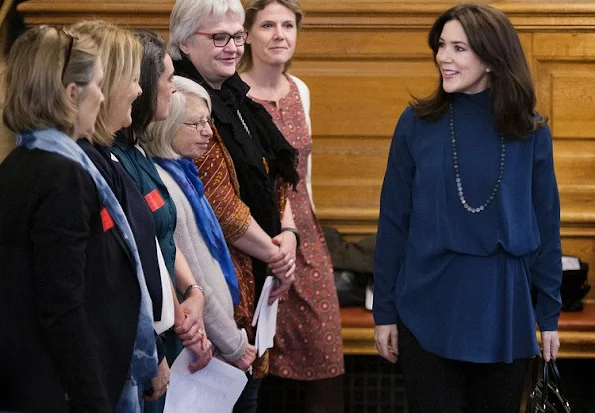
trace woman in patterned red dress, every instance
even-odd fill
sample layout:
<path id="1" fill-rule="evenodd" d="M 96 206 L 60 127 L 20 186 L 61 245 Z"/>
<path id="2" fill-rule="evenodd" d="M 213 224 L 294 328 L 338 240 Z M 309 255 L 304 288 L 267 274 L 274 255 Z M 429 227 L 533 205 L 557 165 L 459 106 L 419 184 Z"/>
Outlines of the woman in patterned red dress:
<path id="1" fill-rule="evenodd" d="M 275 345 L 270 354 L 270 375 L 308 382 L 306 406 L 307 412 L 343 412 L 342 377 L 344 369 L 339 307 L 334 282 L 332 263 L 321 229 L 314 212 L 310 187 L 311 132 L 309 113 L 309 91 L 305 83 L 286 73 L 295 49 L 297 31 L 302 19 L 302 13 L 297 0 L 249 0 L 246 5 L 245 29 L 249 32 L 245 51 L 238 69 L 242 78 L 251 87 L 248 96 L 265 107 L 286 139 L 299 153 L 298 170 L 301 178 L 296 192 L 290 191 L 288 197 L 291 203 L 295 221 L 301 236 L 301 244 L 297 252 L 296 279 L 289 291 L 289 299 L 279 307 Z"/>

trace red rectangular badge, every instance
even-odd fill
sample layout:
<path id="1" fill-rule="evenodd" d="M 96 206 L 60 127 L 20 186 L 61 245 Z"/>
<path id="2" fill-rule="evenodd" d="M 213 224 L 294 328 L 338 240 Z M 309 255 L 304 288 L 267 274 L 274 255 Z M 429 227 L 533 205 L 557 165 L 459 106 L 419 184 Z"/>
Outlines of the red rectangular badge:
<path id="1" fill-rule="evenodd" d="M 105 207 L 100 211 L 100 215 L 103 228 L 104 232 L 106 232 L 113 228 L 115 224 L 107 209 Z"/>
<path id="2" fill-rule="evenodd" d="M 147 203 L 152 212 L 154 212 L 160 208 L 165 205 L 165 203 L 158 190 L 154 188 L 154 190 L 144 196 Z"/>

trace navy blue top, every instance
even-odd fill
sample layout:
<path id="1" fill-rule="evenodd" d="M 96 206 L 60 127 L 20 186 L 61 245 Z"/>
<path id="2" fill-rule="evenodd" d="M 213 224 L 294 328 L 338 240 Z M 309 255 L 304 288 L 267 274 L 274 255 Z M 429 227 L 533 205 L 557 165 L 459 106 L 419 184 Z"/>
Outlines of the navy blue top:
<path id="1" fill-rule="evenodd" d="M 158 173 L 153 160 L 144 148 L 146 157 L 136 148 L 128 143 L 124 137 L 117 135 L 111 149 L 139 188 L 141 193 L 147 202 L 152 212 L 156 235 L 168 270 L 174 286 L 176 285 L 174 267 L 176 251 L 174 236 L 177 214 L 176 207 Z"/>
<path id="2" fill-rule="evenodd" d="M 493 202 L 481 213 L 472 214 L 464 209 L 459 198 L 454 173 L 448 114 L 435 123 L 419 119 L 410 106 L 401 114 L 392 142 L 382 190 L 375 259 L 374 318 L 377 325 L 395 324 L 398 318 L 411 330 L 424 349 L 445 358 L 475 362 L 510 362 L 515 359 L 533 357 L 538 351 L 535 333 L 535 321 L 542 331 L 556 330 L 560 307 L 561 261 L 559 199 L 553 164 L 552 138 L 548 126 L 538 129 L 529 139 L 507 141 L 502 184 Z M 466 199 L 471 206 L 478 207 L 488 199 L 498 178 L 502 142 L 494 127 L 490 89 L 475 95 L 452 94 L 459 170 Z M 537 305 L 534 311 L 531 301 L 531 284 L 539 291 Z"/>

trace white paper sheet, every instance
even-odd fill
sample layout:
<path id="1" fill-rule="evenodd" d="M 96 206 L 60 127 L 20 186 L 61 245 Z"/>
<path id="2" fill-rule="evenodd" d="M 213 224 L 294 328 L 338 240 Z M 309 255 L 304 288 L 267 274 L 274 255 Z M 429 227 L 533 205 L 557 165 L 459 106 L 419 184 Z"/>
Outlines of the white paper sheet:
<path id="1" fill-rule="evenodd" d="M 235 404 L 247 382 L 246 373 L 220 360 L 213 358 L 206 367 L 193 374 L 188 371 L 188 364 L 194 360 L 194 355 L 184 348 L 171 367 L 170 383 L 166 398 L 164 413 L 231 413 Z"/>
<path id="2" fill-rule="evenodd" d="M 580 262 L 578 258 L 577 257 L 569 256 L 562 256 L 562 267 L 563 271 L 572 270 L 580 270 Z"/>
<path id="3" fill-rule="evenodd" d="M 278 299 L 271 305 L 268 304 L 269 297 L 272 289 L 276 287 L 276 279 L 272 276 L 267 276 L 260 297 L 252 322 L 252 326 L 257 326 L 255 341 L 255 345 L 257 349 L 260 358 L 266 350 L 273 347 L 274 343 L 274 338 L 276 331 L 276 325 L 278 305 Z"/>

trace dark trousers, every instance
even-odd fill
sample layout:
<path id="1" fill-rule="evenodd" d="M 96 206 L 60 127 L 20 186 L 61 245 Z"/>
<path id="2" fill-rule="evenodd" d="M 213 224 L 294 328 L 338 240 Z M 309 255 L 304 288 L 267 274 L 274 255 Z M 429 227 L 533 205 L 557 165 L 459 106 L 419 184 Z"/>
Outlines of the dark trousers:
<path id="1" fill-rule="evenodd" d="M 343 388 L 343 375 L 335 377 L 304 382 L 306 391 L 304 413 L 344 413 Z"/>
<path id="2" fill-rule="evenodd" d="M 254 379 L 251 374 L 247 374 L 248 381 L 238 400 L 234 406 L 233 413 L 257 413 L 258 397 L 258 392 L 262 379 Z"/>
<path id="3" fill-rule="evenodd" d="M 528 359 L 516 360 L 512 363 L 475 363 L 446 359 L 425 351 L 413 335 L 403 324 L 399 322 L 398 327 L 399 363 L 403 372 L 410 413 L 519 413 L 524 383 Z"/>

